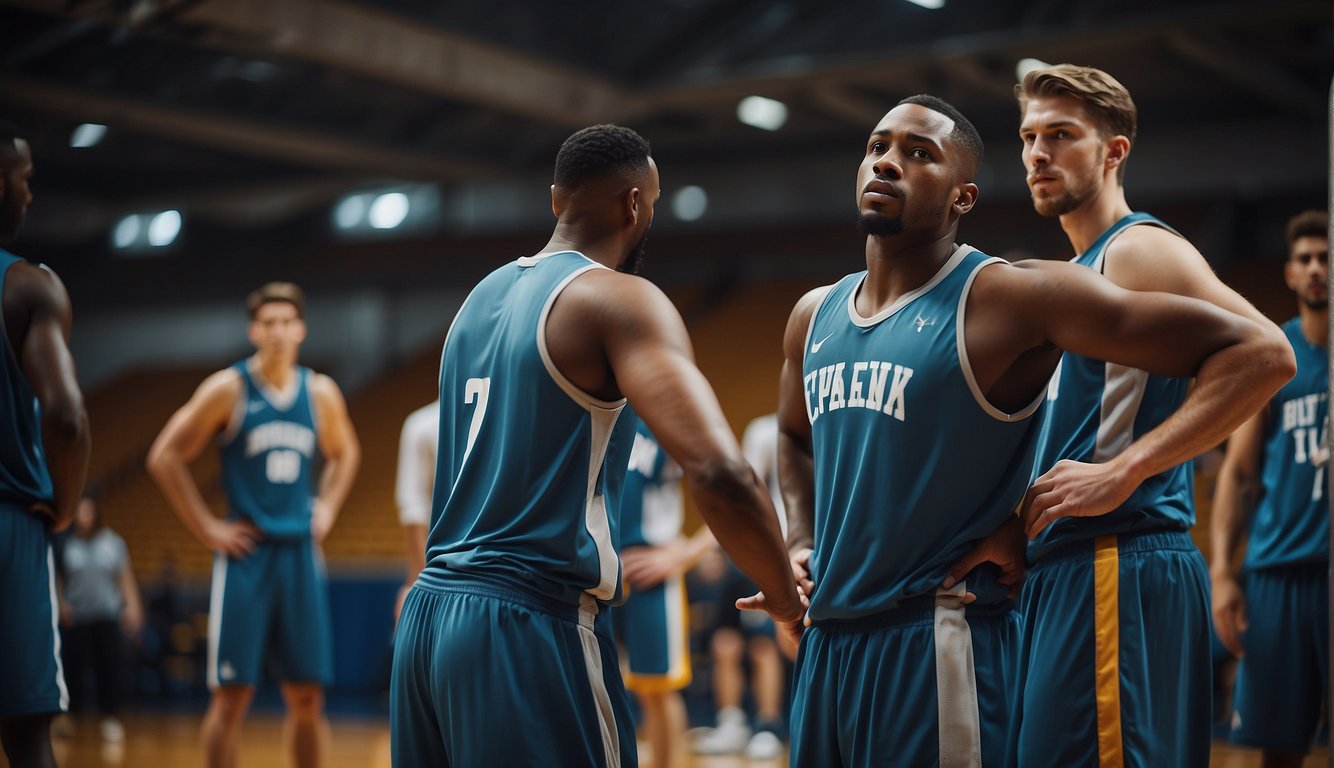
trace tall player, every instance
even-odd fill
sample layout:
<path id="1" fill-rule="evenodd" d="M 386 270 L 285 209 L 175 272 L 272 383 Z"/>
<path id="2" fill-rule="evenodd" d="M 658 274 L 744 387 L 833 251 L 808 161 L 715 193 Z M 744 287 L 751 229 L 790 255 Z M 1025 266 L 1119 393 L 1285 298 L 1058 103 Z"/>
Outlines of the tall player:
<path id="1" fill-rule="evenodd" d="M 786 358 L 781 377 L 779 463 L 795 562 L 809 565 L 810 620 L 796 659 L 791 755 L 796 766 L 874 765 L 1004 766 L 1013 763 L 1012 723 L 1019 621 L 1006 595 L 1022 567 L 1022 538 L 1014 511 L 1030 478 L 1042 399 L 1063 348 L 1173 375 L 1201 375 L 1190 412 L 1220 435 L 1239 420 L 1232 409 L 1254 408 L 1290 374 L 1291 358 L 1256 323 L 1203 302 L 1162 294 L 1124 291 L 1082 266 L 1032 261 L 1012 265 L 955 242 L 959 221 L 976 203 L 982 140 L 963 114 L 933 96 L 907 98 L 881 119 L 867 141 L 855 188 L 867 269 L 803 296 L 792 312 L 784 338 Z M 986 564 L 941 587 L 952 563 L 1000 528 L 1015 546 L 1008 572 Z"/>
<path id="2" fill-rule="evenodd" d="M 269 283 L 249 294 L 249 338 L 257 353 L 208 377 L 168 422 L 148 453 L 148 469 L 174 510 L 201 542 L 216 552 L 210 609 L 207 680 L 213 695 L 201 729 L 208 768 L 235 767 L 242 724 L 266 658 L 275 660 L 288 713 L 284 728 L 295 766 L 306 768 L 323 764 L 323 687 L 332 677 L 331 631 L 321 547 L 354 480 L 361 452 L 341 392 L 331 378 L 297 365 L 298 348 L 305 337 L 304 295 L 294 283 Z M 219 446 L 228 510 L 227 519 L 213 517 L 187 467 L 215 439 Z M 325 464 L 317 484 L 313 466 L 319 452 Z"/>
<path id="3" fill-rule="evenodd" d="M 544 249 L 501 266 L 473 289 L 451 326 L 442 354 L 440 446 L 426 565 L 405 602 L 395 641 L 390 708 L 393 761 L 398 768 L 444 765 L 518 765 L 627 766 L 636 764 L 634 737 L 605 609 L 619 583 L 617 512 L 605 503 L 609 483 L 624 479 L 628 456 L 606 456 L 609 439 L 628 399 L 681 470 L 707 524 L 741 567 L 770 593 L 769 609 L 777 619 L 797 622 L 802 608 L 768 494 L 749 467 L 707 382 L 697 370 L 683 321 L 660 289 L 632 274 L 660 196 L 658 170 L 642 137 L 626 128 L 601 124 L 574 133 L 558 151 L 552 197 L 556 228 Z"/>
<path id="4" fill-rule="evenodd" d="M 14 768 L 43 768 L 56 766 L 50 743 L 50 724 L 55 713 L 68 709 L 68 696 L 61 667 L 54 565 L 50 531 L 65 527 L 73 518 L 83 491 L 90 446 L 88 422 L 67 344 L 73 314 L 65 287 L 50 269 L 30 263 L 0 248 L 0 342 L 5 348 L 0 357 L 0 634 L 0 744 Z M 34 170 L 30 147 L 15 127 L 0 122 L 0 244 L 15 239 L 33 197 L 28 184 Z"/>
<path id="5" fill-rule="evenodd" d="M 1161 765 L 1202 766 L 1208 762 L 1210 729 L 1209 597 L 1206 566 L 1187 532 L 1195 520 L 1190 459 L 1211 448 L 1257 410 L 1293 372 L 1292 351 L 1282 333 L 1238 294 L 1223 284 L 1191 243 L 1151 215 L 1131 212 L 1121 183 L 1136 134 L 1136 108 L 1127 90 L 1107 73 L 1088 67 L 1060 65 L 1030 72 L 1016 89 L 1021 115 L 1022 158 L 1035 209 L 1044 216 L 1058 217 L 1080 264 L 1096 270 L 1123 289 L 1167 292 L 1206 301 L 1255 324 L 1270 360 L 1281 350 L 1287 377 L 1256 374 L 1254 367 L 1215 378 L 1218 363 L 1210 361 L 1195 382 L 1091 354 L 1066 354 L 1051 387 L 1036 470 L 1025 513 L 1032 567 L 1023 596 L 1025 685 L 1018 758 L 1023 766 Z M 1204 410 L 1187 407 L 1193 401 L 1213 404 Z"/>
<path id="6" fill-rule="evenodd" d="M 1297 295 L 1298 314 L 1282 327 L 1297 356 L 1298 373 L 1262 410 L 1230 436 L 1213 503 L 1211 576 L 1214 621 L 1221 641 L 1241 659 L 1234 696 L 1233 742 L 1262 749 L 1264 768 L 1300 766 L 1314 739 L 1320 715 L 1329 716 L 1329 605 L 1328 392 L 1328 213 L 1311 209 L 1292 218 L 1287 225 L 1286 285 Z M 1244 593 L 1232 565 L 1233 555 L 1249 518 L 1250 535 L 1245 557 Z"/>

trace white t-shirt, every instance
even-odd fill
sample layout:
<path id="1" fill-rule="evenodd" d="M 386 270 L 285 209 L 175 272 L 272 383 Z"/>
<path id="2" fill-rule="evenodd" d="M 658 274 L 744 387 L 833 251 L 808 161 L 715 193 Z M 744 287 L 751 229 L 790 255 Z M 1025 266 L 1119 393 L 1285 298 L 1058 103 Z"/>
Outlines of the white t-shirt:
<path id="1" fill-rule="evenodd" d="M 748 424 L 742 437 L 742 450 L 747 460 L 754 468 L 768 487 L 780 524 L 784 537 L 787 532 L 787 521 L 778 479 L 777 456 L 778 426 L 776 414 L 769 414 L 755 419 Z"/>
<path id="2" fill-rule="evenodd" d="M 431 517 L 431 505 L 436 462 L 440 409 L 438 400 L 412 412 L 405 420 L 400 439 L 395 496 L 401 525 L 419 524 L 429 526 Z"/>

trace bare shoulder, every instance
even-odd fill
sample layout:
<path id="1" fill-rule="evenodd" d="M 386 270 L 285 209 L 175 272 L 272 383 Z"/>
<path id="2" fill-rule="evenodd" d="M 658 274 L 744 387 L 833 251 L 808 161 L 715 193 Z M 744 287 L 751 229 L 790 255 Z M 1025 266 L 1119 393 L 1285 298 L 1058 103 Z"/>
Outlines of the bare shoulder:
<path id="1" fill-rule="evenodd" d="M 1040 259 L 1028 259 L 1009 263 L 994 263 L 982 269 L 977 275 L 969 294 L 970 310 L 979 303 L 996 304 L 1023 309 L 1053 298 L 1058 293 L 1075 290 L 1098 277 L 1094 270 L 1071 262 Z"/>
<path id="2" fill-rule="evenodd" d="M 643 277 L 607 269 L 592 269 L 578 277 L 565 288 L 557 300 L 557 305 L 563 312 L 570 310 L 595 322 L 606 321 L 634 324 L 659 322 L 667 318 L 679 323 L 680 316 L 673 303 L 659 287 Z"/>
<path id="3" fill-rule="evenodd" d="M 198 386 L 192 399 L 204 403 L 213 403 L 224 402 L 230 405 L 242 394 L 242 380 L 239 372 L 230 367 L 212 373 Z"/>
<path id="4" fill-rule="evenodd" d="M 1195 289 L 1201 281 L 1216 280 L 1212 269 L 1197 248 L 1182 236 L 1158 226 L 1141 225 L 1130 227 L 1114 239 L 1108 247 L 1104 259 L 1104 274 L 1115 283 L 1131 290 L 1155 290 L 1195 296 Z"/>
<path id="5" fill-rule="evenodd" d="M 70 304 L 67 290 L 58 275 L 49 267 L 24 261 L 20 261 L 11 266 L 6 276 L 6 298 L 17 302 L 28 311 L 46 314 L 66 315 L 70 314 Z"/>
<path id="6" fill-rule="evenodd" d="M 799 298 L 795 304 L 789 318 L 789 330 L 799 325 L 803 331 L 809 324 L 811 318 L 835 286 L 835 284 L 829 284 L 812 289 Z"/>
<path id="7" fill-rule="evenodd" d="M 343 396 L 341 390 L 335 381 L 329 375 L 317 372 L 312 372 L 310 382 L 312 393 L 318 398 L 335 398 L 341 400 Z"/>

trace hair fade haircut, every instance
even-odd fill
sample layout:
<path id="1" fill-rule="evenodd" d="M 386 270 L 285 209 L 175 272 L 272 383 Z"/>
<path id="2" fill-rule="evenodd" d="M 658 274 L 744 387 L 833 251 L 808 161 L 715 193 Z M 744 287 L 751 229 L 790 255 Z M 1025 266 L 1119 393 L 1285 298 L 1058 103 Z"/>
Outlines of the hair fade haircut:
<path id="1" fill-rule="evenodd" d="M 973 181 L 983 159 L 984 145 L 982 138 L 973 123 L 956 108 L 944 100 L 930 94 L 919 94 L 902 99 L 896 106 L 913 104 L 925 107 L 949 117 L 954 123 L 954 128 L 949 137 L 965 151 L 966 160 L 965 167 L 968 181 Z"/>
<path id="2" fill-rule="evenodd" d="M 1329 215 L 1327 211 L 1312 209 L 1297 214 L 1290 219 L 1286 226 L 1285 235 L 1287 243 L 1290 249 L 1298 239 L 1305 237 L 1316 237 L 1328 240 L 1329 234 Z"/>
<path id="3" fill-rule="evenodd" d="M 554 182 L 556 186 L 572 189 L 591 181 L 596 181 L 616 175 L 636 175 L 649 170 L 650 143 L 632 129 L 610 124 L 601 124 L 584 128 L 571 135 L 562 145 L 556 157 Z"/>
<path id="4" fill-rule="evenodd" d="M 305 300 L 303 291 L 296 284 L 288 282 L 269 282 L 249 294 L 246 303 L 248 314 L 251 320 L 255 319 L 260 308 L 268 303 L 281 302 L 289 303 L 295 307 L 298 317 L 304 319 L 304 306 Z"/>
<path id="5" fill-rule="evenodd" d="M 1028 101 L 1034 98 L 1056 96 L 1067 96 L 1080 102 L 1105 139 L 1120 135 L 1128 138 L 1133 148 L 1137 131 L 1137 108 L 1128 90 L 1110 74 L 1095 68 L 1069 64 L 1060 64 L 1031 71 L 1014 88 L 1022 116 L 1026 111 Z M 1118 167 L 1118 181 L 1124 178 L 1125 162 Z"/>

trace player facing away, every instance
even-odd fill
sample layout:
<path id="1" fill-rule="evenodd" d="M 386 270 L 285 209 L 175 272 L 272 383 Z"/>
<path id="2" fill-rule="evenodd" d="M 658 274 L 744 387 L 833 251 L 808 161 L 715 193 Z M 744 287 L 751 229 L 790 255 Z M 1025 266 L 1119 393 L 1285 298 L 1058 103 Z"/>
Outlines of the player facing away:
<path id="1" fill-rule="evenodd" d="M 1311 209 L 1292 218 L 1287 225 L 1286 285 L 1297 295 L 1298 314 L 1282 326 L 1297 358 L 1297 375 L 1257 414 L 1230 436 L 1213 503 L 1211 580 L 1214 623 L 1221 641 L 1240 661 L 1234 695 L 1231 741 L 1263 750 L 1264 768 L 1298 767 L 1314 741 L 1322 714 L 1328 721 L 1329 627 L 1328 368 L 1328 213 Z M 1250 524 L 1241 585 L 1231 563 L 1246 523 Z"/>
<path id="2" fill-rule="evenodd" d="M 256 354 L 208 377 L 165 426 L 148 453 L 147 467 L 173 509 L 198 539 L 215 552 L 210 609 L 206 676 L 212 696 L 201 728 L 206 766 L 225 768 L 237 765 L 241 727 L 267 659 L 273 660 L 288 713 L 284 728 L 294 765 L 304 768 L 323 764 L 324 739 L 323 688 L 332 678 L 331 632 L 325 572 L 320 545 L 329 532 L 355 478 L 361 454 L 342 393 L 332 379 L 297 364 L 298 349 L 305 337 L 304 294 L 292 283 L 269 283 L 249 294 L 249 337 Z M 225 520 L 213 517 L 187 467 L 215 440 L 219 450 L 228 510 Z M 323 472 L 315 478 L 317 453 L 323 459 Z"/>
<path id="3" fill-rule="evenodd" d="M 427 530 L 429 525 L 438 440 L 439 412 L 439 401 L 433 401 L 413 411 L 407 416 L 401 429 L 396 470 L 395 497 L 405 541 L 405 581 L 396 598 L 394 612 L 396 621 L 409 588 L 424 566 Z"/>
<path id="4" fill-rule="evenodd" d="M 747 464 L 706 380 L 697 369 L 683 321 L 660 289 L 632 274 L 659 198 L 659 177 L 646 140 L 627 128 L 601 124 L 574 133 L 558 151 L 552 197 L 556 228 L 544 249 L 498 268 L 475 287 L 455 317 L 443 348 L 440 387 L 440 442 L 426 566 L 407 596 L 395 638 L 390 707 L 393 761 L 398 768 L 445 765 L 635 766 L 634 737 L 606 609 L 620 582 L 618 510 L 607 506 L 608 484 L 624 480 L 628 457 L 606 455 L 627 398 L 681 470 L 705 521 L 737 562 L 772 596 L 767 608 L 780 620 L 797 621 L 802 607 L 768 494 Z"/>
<path id="5" fill-rule="evenodd" d="M 1018 761 L 1025 766 L 1204 766 L 1209 758 L 1211 687 L 1208 581 L 1204 562 L 1188 533 L 1194 519 L 1191 459 L 1214 446 L 1260 407 L 1294 372 L 1292 350 L 1279 329 L 1216 277 L 1202 255 L 1179 234 L 1148 214 L 1131 212 L 1121 183 L 1136 133 L 1136 109 L 1128 91 L 1106 72 L 1086 67 L 1060 65 L 1030 72 L 1016 89 L 1021 115 L 1022 159 L 1035 210 L 1043 216 L 1058 217 L 1076 255 L 1072 262 L 1093 269 L 1126 290 L 1166 292 L 1202 300 L 1250 321 L 1261 336 L 1264 354 L 1216 377 L 1216 361 L 1209 361 L 1192 384 L 1188 377 L 1073 349 L 1064 355 L 1050 388 L 1035 473 L 1024 511 L 1031 567 L 1022 598 L 1024 690 Z"/>
<path id="6" fill-rule="evenodd" d="M 790 753 L 793 766 L 936 765 L 944 766 L 1012 766 L 1019 621 L 1007 595 L 1022 570 L 1022 533 L 1014 513 L 1029 480 L 1046 385 L 1064 348 L 1181 377 L 1201 372 L 1201 390 L 1225 387 L 1229 395 L 1259 402 L 1290 372 L 1260 325 L 1201 301 L 1122 290 L 1084 267 L 1037 261 L 1010 264 L 955 242 L 959 220 L 975 206 L 979 189 L 972 180 L 982 157 L 981 137 L 962 114 L 933 96 L 907 98 L 880 120 L 867 141 L 855 188 L 867 269 L 803 296 L 792 312 L 784 338 L 786 359 L 781 376 L 779 464 L 795 564 L 808 567 L 809 621 L 796 658 Z M 1001 570 L 989 564 L 951 576 L 950 565 L 980 542 L 993 544 L 1003 536 L 1010 542 Z M 1242 387 L 1227 385 L 1233 375 L 1246 379 Z"/>
<path id="7" fill-rule="evenodd" d="M 0 247 L 0 342 L 6 349 L 0 353 L 0 634 L 0 744 L 13 768 L 44 768 L 56 766 L 49 736 L 52 717 L 68 708 L 68 693 L 63 677 L 51 532 L 66 527 L 74 517 L 85 483 L 90 444 L 88 422 L 67 341 L 73 317 L 66 288 L 50 269 L 28 262 Z M 15 239 L 33 198 L 29 185 L 34 168 L 29 144 L 16 128 L 0 121 L 0 244 Z"/>

